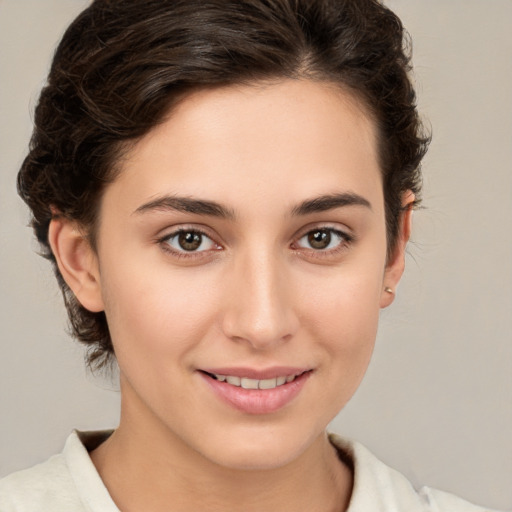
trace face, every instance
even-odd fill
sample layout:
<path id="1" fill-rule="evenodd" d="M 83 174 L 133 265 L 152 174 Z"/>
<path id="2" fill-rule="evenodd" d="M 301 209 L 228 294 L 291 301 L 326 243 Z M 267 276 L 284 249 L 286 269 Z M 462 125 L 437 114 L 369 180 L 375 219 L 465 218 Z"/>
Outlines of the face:
<path id="1" fill-rule="evenodd" d="M 333 86 L 305 81 L 285 81 L 277 84 L 231 87 L 199 92 L 185 99 L 161 125 L 139 141 L 122 164 L 120 175 L 106 190 L 102 203 L 97 247 L 92 273 L 96 282 L 96 309 L 105 309 L 121 374 L 123 422 L 135 428 L 149 429 L 208 460 L 232 468 L 266 468 L 286 464 L 303 454 L 322 435 L 327 424 L 353 395 L 367 367 L 374 344 L 379 310 L 391 300 L 383 287 L 395 285 L 400 273 L 386 261 L 386 238 L 383 195 L 373 123 L 353 98 Z"/>

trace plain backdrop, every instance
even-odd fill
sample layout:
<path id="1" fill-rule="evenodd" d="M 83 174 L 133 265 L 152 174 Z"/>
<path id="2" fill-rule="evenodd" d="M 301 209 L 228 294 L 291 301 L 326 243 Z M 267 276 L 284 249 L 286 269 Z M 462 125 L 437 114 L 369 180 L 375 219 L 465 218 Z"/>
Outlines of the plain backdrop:
<path id="1" fill-rule="evenodd" d="M 424 209 L 415 213 L 415 225 L 405 276 L 393 306 L 383 312 L 376 351 L 365 381 L 353 399 L 331 425 L 332 430 L 363 442 L 385 462 L 406 474 L 415 485 L 425 484 L 450 491 L 477 503 L 501 509 L 512 508 L 512 25 L 512 0 L 391 0 L 386 3 L 398 12 L 413 38 L 415 70 L 420 109 L 433 128 L 434 140 L 424 164 L 425 186 Z M 64 308 L 48 263 L 38 256 L 28 223 L 29 213 L 15 192 L 15 177 L 30 138 L 32 112 L 54 48 L 68 22 L 88 3 L 83 0 L 0 0 L 0 333 L 0 476 L 43 460 L 60 449 L 71 428 L 94 429 L 115 427 L 120 409 L 116 382 L 90 376 L 84 369 L 81 348 L 67 336 Z"/>

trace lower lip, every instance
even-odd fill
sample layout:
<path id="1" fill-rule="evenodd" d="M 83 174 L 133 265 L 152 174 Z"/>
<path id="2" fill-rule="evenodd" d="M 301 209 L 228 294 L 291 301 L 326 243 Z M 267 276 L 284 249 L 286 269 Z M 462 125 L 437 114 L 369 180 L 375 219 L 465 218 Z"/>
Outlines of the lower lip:
<path id="1" fill-rule="evenodd" d="M 201 376 L 219 398 L 235 408 L 247 414 L 269 414 L 279 410 L 291 402 L 301 391 L 311 374 L 311 370 L 297 377 L 292 382 L 284 384 L 273 389 L 261 390 L 253 390 L 235 386 L 217 380 L 199 371 Z"/>

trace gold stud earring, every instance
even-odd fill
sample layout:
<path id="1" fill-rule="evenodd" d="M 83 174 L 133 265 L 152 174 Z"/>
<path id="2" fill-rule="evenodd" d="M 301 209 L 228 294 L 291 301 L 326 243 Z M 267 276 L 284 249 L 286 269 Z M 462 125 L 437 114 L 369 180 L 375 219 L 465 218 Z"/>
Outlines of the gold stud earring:
<path id="1" fill-rule="evenodd" d="M 394 292 L 392 288 L 386 286 L 384 289 L 384 291 L 390 294 L 393 294 Z"/>

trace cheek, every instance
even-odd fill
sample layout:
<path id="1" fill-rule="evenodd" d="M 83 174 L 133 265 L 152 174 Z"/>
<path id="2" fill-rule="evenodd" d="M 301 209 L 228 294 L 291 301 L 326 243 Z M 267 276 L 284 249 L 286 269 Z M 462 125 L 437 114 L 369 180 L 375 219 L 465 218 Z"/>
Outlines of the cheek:
<path id="1" fill-rule="evenodd" d="M 180 354 L 186 353 L 201 339 L 213 320 L 215 299 L 214 291 L 218 288 L 208 281 L 208 276 L 195 276 L 185 272 L 172 272 L 165 265 L 152 267 L 128 264 L 113 266 L 105 270 L 102 286 L 107 318 L 117 357 L 137 357 L 139 361 L 157 359 L 167 353 Z"/>
<path id="2" fill-rule="evenodd" d="M 303 322 L 303 326 L 309 330 L 309 336 L 327 352 L 333 364 L 327 368 L 329 372 L 336 372 L 331 378 L 341 379 L 341 385 L 351 389 L 357 386 L 365 372 L 373 350 L 376 336 L 380 309 L 379 302 L 381 295 L 381 273 L 379 266 L 371 267 L 366 266 L 362 269 L 352 268 L 346 272 L 341 269 L 329 279 L 323 279 L 322 287 L 314 287 L 311 283 L 302 290 L 302 296 L 307 298 L 307 305 L 302 311 L 307 318 Z"/>
<path id="3" fill-rule="evenodd" d="M 309 316 L 308 324 L 342 339 L 352 339 L 358 332 L 362 333 L 367 329 L 375 329 L 379 314 L 382 283 L 382 272 L 378 267 L 358 269 L 353 267 L 334 269 L 331 273 L 318 279 L 317 276 L 303 282 L 300 292 L 303 313 Z"/>

